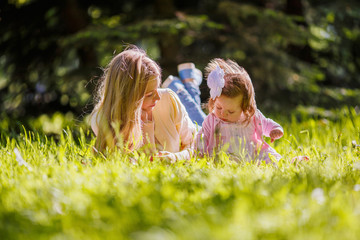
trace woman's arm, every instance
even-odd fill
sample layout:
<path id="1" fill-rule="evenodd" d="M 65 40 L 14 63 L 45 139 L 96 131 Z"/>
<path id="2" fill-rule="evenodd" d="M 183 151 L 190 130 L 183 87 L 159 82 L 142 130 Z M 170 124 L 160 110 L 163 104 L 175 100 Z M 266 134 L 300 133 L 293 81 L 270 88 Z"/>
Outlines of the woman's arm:
<path id="1" fill-rule="evenodd" d="M 168 161 L 171 163 L 173 163 L 180 160 L 187 160 L 191 159 L 191 158 L 194 153 L 194 152 L 193 148 L 188 148 L 179 152 L 172 153 L 167 151 L 159 151 L 157 155 L 157 157 L 161 159 L 162 160 Z"/>
<path id="2" fill-rule="evenodd" d="M 180 142 L 180 151 L 185 150 L 193 147 L 194 139 L 195 133 L 196 135 L 196 130 L 195 126 L 191 120 L 184 106 L 181 102 L 177 95 L 172 91 L 170 91 L 171 98 L 171 102 L 173 106 L 173 110 L 174 120 L 176 127 L 177 131 L 179 132 Z"/>

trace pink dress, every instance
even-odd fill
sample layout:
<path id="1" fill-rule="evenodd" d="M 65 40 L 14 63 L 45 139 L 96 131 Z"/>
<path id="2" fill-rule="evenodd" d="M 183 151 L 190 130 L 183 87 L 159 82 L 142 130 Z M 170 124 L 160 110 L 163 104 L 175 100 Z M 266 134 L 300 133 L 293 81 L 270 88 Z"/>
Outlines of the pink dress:
<path id="1" fill-rule="evenodd" d="M 283 131 L 282 127 L 271 119 L 267 118 L 257 109 L 249 124 L 243 124 L 241 119 L 235 123 L 224 122 L 218 118 L 212 113 L 207 116 L 203 123 L 202 128 L 197 135 L 195 144 L 196 148 L 200 154 L 207 154 L 211 155 L 215 152 L 222 150 L 234 156 L 238 159 L 247 161 L 256 160 L 263 160 L 267 162 L 270 162 L 269 154 L 273 155 L 278 161 L 281 157 L 281 156 L 263 140 L 263 136 L 269 137 L 270 131 L 277 129 Z"/>

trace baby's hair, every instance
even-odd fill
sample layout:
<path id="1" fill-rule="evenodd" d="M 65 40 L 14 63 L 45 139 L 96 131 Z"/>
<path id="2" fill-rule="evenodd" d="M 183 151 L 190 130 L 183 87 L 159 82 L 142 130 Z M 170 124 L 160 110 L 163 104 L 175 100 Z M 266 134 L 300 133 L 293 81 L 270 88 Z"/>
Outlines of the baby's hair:
<path id="1" fill-rule="evenodd" d="M 222 90 L 221 95 L 231 98 L 235 98 L 242 94 L 242 101 L 240 106 L 242 110 L 245 117 L 243 122 L 247 124 L 250 122 L 251 118 L 255 113 L 256 109 L 255 94 L 252 82 L 246 70 L 235 62 L 231 60 L 227 59 L 226 61 L 220 58 L 215 58 L 207 65 L 205 69 L 205 73 L 206 77 L 218 66 L 223 69 L 225 74 L 224 76 L 225 84 Z M 213 111 L 216 99 L 210 98 L 208 104 L 209 112 Z"/>
<path id="2" fill-rule="evenodd" d="M 141 121 L 141 108 L 147 85 L 150 80 L 157 80 L 161 79 L 161 70 L 158 64 L 147 56 L 145 51 L 133 45 L 129 45 L 120 53 L 114 56 L 104 71 L 102 78 L 95 97 L 97 103 L 91 115 L 95 114 L 99 128 L 95 145 L 98 151 L 103 151 L 107 147 L 111 149 L 117 146 L 125 145 L 125 147 L 131 150 L 138 148 L 142 144 Z"/>

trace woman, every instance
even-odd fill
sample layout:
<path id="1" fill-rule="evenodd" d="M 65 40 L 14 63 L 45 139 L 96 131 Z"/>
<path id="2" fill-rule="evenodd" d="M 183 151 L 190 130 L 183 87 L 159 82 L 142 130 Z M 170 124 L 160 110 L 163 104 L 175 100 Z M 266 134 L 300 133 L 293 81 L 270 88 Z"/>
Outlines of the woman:
<path id="1" fill-rule="evenodd" d="M 189 159 L 191 155 L 194 137 L 196 132 L 195 127 L 182 103 L 176 93 L 169 89 L 159 89 L 161 78 L 161 70 L 157 63 L 148 57 L 144 51 L 134 46 L 130 46 L 113 58 L 104 72 L 100 86 L 96 97 L 97 103 L 91 115 L 91 125 L 94 132 L 97 136 L 96 145 L 97 150 L 102 151 L 106 149 L 110 150 L 119 147 L 132 151 L 142 146 L 146 145 L 153 151 L 158 151 L 156 156 L 174 161 L 181 159 Z"/>

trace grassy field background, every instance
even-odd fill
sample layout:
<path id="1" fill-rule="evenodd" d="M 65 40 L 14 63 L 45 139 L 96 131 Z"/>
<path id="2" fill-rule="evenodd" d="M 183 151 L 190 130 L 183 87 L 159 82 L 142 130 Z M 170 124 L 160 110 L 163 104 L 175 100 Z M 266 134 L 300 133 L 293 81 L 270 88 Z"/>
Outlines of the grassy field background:
<path id="1" fill-rule="evenodd" d="M 33 131 L 23 128 L 18 133 L 9 129 L 9 119 L 0 121 L 1 128 L 8 131 L 1 131 L 0 166 L 0 239 L 360 239 L 360 115 L 353 109 L 344 109 L 334 113 L 333 118 L 273 118 L 284 127 L 285 133 L 283 138 L 271 144 L 283 157 L 276 167 L 270 164 L 237 163 L 229 160 L 226 154 L 221 154 L 215 159 L 195 159 L 169 164 L 156 161 L 150 162 L 148 156 L 138 151 L 128 156 L 119 151 L 105 158 L 92 153 L 93 137 L 84 122 L 77 122 L 69 127 L 71 116 L 55 114 L 51 117 L 43 116 L 30 122 L 30 126 L 42 130 Z M 294 156 L 308 155 L 311 161 L 290 163 Z M 129 161 L 130 157 L 138 160 L 135 164 Z"/>

